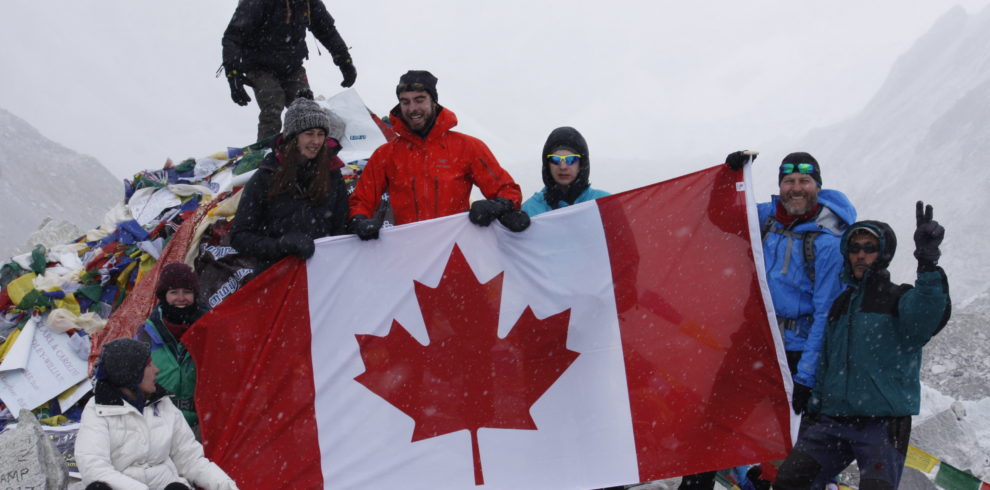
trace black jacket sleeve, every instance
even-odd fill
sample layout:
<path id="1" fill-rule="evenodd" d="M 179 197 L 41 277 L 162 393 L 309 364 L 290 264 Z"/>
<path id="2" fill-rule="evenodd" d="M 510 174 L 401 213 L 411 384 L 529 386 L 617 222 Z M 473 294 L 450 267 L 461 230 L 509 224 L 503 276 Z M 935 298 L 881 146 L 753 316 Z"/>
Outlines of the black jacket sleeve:
<path id="1" fill-rule="evenodd" d="M 333 213 L 332 228 L 329 233 L 332 235 L 340 235 L 349 233 L 347 226 L 349 218 L 349 200 L 346 185 L 342 176 L 339 170 L 336 170 L 332 182 L 333 186 L 332 195 L 335 201 L 333 204 Z"/>
<path id="2" fill-rule="evenodd" d="M 223 66 L 229 72 L 234 69 L 241 69 L 243 64 L 245 40 L 250 33 L 256 31 L 262 23 L 264 13 L 262 2 L 254 0 L 240 0 L 222 38 Z"/>
<path id="3" fill-rule="evenodd" d="M 272 173 L 263 169 L 259 169 L 244 187 L 234 219 L 234 223 L 231 232 L 231 244 L 239 253 L 256 257 L 266 260 L 278 260 L 286 255 L 279 247 L 278 239 L 270 237 L 266 232 L 266 228 L 270 225 L 264 217 L 265 194 L 270 186 Z"/>
<path id="4" fill-rule="evenodd" d="M 311 9 L 311 24 L 309 28 L 314 35 L 330 52 L 332 56 L 334 64 L 339 66 L 350 59 L 348 48 L 335 26 L 334 20 L 327 10 L 324 4 L 319 0 L 313 0 L 310 5 Z"/>

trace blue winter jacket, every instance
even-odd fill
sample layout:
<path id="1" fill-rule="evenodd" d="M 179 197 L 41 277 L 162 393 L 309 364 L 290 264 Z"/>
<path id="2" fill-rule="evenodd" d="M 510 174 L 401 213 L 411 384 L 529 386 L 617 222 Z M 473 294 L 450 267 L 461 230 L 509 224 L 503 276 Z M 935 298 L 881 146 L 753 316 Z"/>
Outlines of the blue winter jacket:
<path id="1" fill-rule="evenodd" d="M 763 239 L 763 251 L 768 284 L 776 316 L 796 320 L 795 328 L 783 330 L 785 350 L 802 352 L 793 381 L 809 387 L 815 387 L 816 374 L 830 306 L 843 289 L 840 277 L 844 257 L 839 253 L 840 237 L 847 226 L 856 220 L 856 210 L 844 194 L 836 190 L 822 189 L 817 196 L 822 209 L 815 220 L 797 224 L 790 231 L 798 234 L 811 231 L 820 232 L 814 241 L 815 280 L 813 285 L 806 267 L 802 239 L 771 232 L 766 233 Z M 776 194 L 770 202 L 758 204 L 758 212 L 761 226 L 774 216 L 779 198 Z"/>
<path id="2" fill-rule="evenodd" d="M 893 284 L 886 269 L 896 249 L 896 238 L 889 226 L 882 222 L 864 221 L 851 226 L 850 230 L 863 226 L 874 230 L 880 238 L 881 255 L 859 281 L 853 277 L 850 264 L 844 259 L 843 280 L 849 286 L 836 300 L 831 310 L 818 373 L 819 380 L 809 404 L 809 412 L 835 416 L 905 416 L 918 414 L 920 406 L 920 370 L 923 346 L 946 324 L 951 313 L 948 282 L 943 269 L 919 271 L 914 286 Z M 842 238 L 842 251 L 846 250 L 848 232 Z"/>
<path id="3" fill-rule="evenodd" d="M 531 217 L 552 210 L 545 200 L 545 193 L 546 189 L 545 187 L 523 203 L 521 209 Z M 574 204 L 589 201 L 610 195 L 608 192 L 591 188 L 589 187 L 577 197 Z M 567 201 L 559 201 L 559 207 L 564 207 L 568 206 Z"/>

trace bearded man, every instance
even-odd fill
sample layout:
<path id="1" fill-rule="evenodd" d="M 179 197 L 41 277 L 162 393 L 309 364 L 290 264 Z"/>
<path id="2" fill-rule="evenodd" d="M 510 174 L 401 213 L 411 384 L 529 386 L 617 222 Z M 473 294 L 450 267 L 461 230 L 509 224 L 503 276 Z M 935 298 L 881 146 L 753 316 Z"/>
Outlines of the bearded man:
<path id="1" fill-rule="evenodd" d="M 843 265 L 843 256 L 839 251 L 840 239 L 846 228 L 857 219 L 855 208 L 844 194 L 836 190 L 822 189 L 821 166 L 813 156 L 805 152 L 794 152 L 783 159 L 778 172 L 779 194 L 772 196 L 771 202 L 758 204 L 759 219 L 762 224 L 763 250 L 767 279 L 779 326 L 782 330 L 786 353 L 794 384 L 792 403 L 794 411 L 799 414 L 805 411 L 815 379 L 830 306 L 843 289 L 839 276 Z M 749 157 L 740 152 L 728 155 L 726 162 L 731 168 L 740 168 Z"/>
<path id="2" fill-rule="evenodd" d="M 386 192 L 398 225 L 441 217 L 468 211 L 470 220 L 480 226 L 487 226 L 497 219 L 511 231 L 523 231 L 529 224 L 529 217 L 519 209 L 522 195 L 519 186 L 499 164 L 489 149 L 481 140 L 453 130 L 458 120 L 452 111 L 438 104 L 437 78 L 427 71 L 413 69 L 402 75 L 396 88 L 397 104 L 389 116 L 398 138 L 379 147 L 370 158 L 350 198 L 350 211 L 353 231 L 363 240 L 377 239 L 383 222 L 373 217 Z M 473 186 L 478 187 L 486 199 L 470 203 L 469 198 Z"/>
<path id="3" fill-rule="evenodd" d="M 771 197 L 771 201 L 757 205 L 761 227 L 764 261 L 768 286 L 784 342 L 785 351 L 793 382 L 792 407 L 797 415 L 805 412 L 814 386 L 830 307 L 844 288 L 840 279 L 844 258 L 839 249 L 842 234 L 856 219 L 855 208 L 844 194 L 836 190 L 822 189 L 821 167 L 813 156 L 803 151 L 787 154 L 778 168 L 779 194 Z M 709 490 L 714 488 L 716 471 L 684 476 L 678 490 Z M 738 151 L 727 155 L 725 165 L 739 172 L 756 154 L 747 151 Z M 747 476 L 757 488 L 769 488 L 769 482 L 760 478 L 759 466 L 753 468 Z"/>

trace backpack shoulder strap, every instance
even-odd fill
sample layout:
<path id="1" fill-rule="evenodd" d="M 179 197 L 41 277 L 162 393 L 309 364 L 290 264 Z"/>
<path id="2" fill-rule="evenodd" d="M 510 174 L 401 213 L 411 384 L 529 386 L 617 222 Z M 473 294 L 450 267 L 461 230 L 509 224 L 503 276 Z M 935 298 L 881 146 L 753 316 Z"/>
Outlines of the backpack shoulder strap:
<path id="1" fill-rule="evenodd" d="M 774 216 L 770 214 L 763 223 L 761 227 L 761 240 L 765 239 L 767 235 L 770 231 L 774 223 Z"/>
<path id="2" fill-rule="evenodd" d="M 815 239 L 823 232 L 814 231 L 804 232 L 803 240 L 803 250 L 805 262 L 805 268 L 813 285 L 815 281 Z"/>
<path id="3" fill-rule="evenodd" d="M 777 233 L 795 239 L 802 239 L 803 254 L 805 261 L 805 269 L 813 285 L 815 280 L 815 239 L 823 232 L 819 231 L 809 231 L 800 233 L 791 231 L 774 225 L 775 221 L 773 216 L 769 216 L 764 222 L 761 228 L 761 238 L 765 240 L 768 233 Z"/>

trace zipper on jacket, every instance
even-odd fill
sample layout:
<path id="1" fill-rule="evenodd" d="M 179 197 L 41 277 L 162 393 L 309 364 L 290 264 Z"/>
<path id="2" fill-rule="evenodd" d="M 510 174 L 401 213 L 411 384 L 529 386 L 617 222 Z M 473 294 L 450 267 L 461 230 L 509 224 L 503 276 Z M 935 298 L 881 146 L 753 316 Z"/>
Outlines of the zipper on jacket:
<path id="1" fill-rule="evenodd" d="M 420 221 L 420 216 L 418 204 L 418 196 L 415 176 L 412 179 L 412 193 L 414 204 L 415 217 L 415 221 Z"/>
<path id="2" fill-rule="evenodd" d="M 479 157 L 479 161 L 485 169 L 488 172 L 492 179 L 498 182 L 499 180 L 497 176 L 484 159 Z"/>
<path id="3" fill-rule="evenodd" d="M 850 396 L 849 382 L 852 377 L 851 363 L 853 344 L 853 322 L 854 312 L 858 309 L 857 305 L 861 300 L 860 294 L 862 293 L 861 282 L 856 288 L 850 299 L 846 314 L 847 321 L 847 349 L 845 359 L 845 370 L 846 374 L 845 379 L 845 400 L 849 400 Z"/>
<path id="4" fill-rule="evenodd" d="M 439 191 L 439 181 L 438 177 L 434 177 L 434 213 L 433 218 L 439 217 L 439 199 L 440 198 Z"/>

